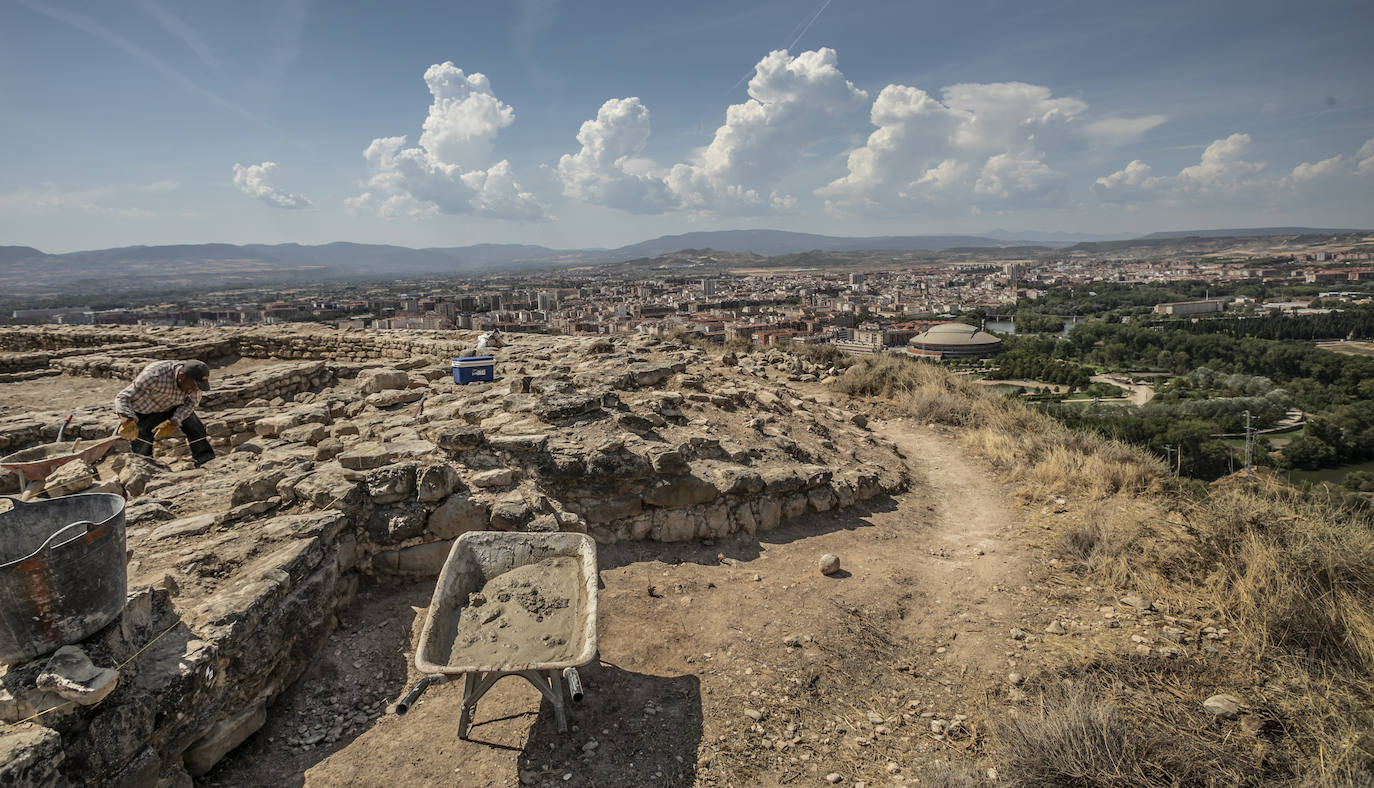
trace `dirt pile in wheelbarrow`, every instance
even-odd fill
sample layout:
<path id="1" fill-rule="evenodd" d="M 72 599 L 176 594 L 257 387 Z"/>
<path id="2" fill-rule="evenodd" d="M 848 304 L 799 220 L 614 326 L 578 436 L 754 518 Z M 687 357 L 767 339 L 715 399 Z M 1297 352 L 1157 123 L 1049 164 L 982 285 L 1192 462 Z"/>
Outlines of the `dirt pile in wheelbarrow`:
<path id="1" fill-rule="evenodd" d="M 575 656 L 567 638 L 580 625 L 579 612 L 575 607 L 580 576 L 577 558 L 552 557 L 513 569 L 489 580 L 480 591 L 472 594 L 459 619 L 458 638 L 448 662 L 449 666 L 548 663 L 565 661 Z"/>

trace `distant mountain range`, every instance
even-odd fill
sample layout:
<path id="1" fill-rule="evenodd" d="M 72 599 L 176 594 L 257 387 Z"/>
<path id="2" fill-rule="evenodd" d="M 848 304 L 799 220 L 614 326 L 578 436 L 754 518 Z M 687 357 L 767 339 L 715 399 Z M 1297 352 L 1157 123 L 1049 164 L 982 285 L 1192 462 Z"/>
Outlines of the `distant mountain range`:
<path id="1" fill-rule="evenodd" d="M 27 246 L 0 246 L 0 291 L 18 295 L 28 293 L 147 289 L 165 286 L 214 287 L 347 278 L 384 278 L 411 274 L 454 275 L 631 261 L 692 249 L 773 256 L 811 252 L 861 252 L 1005 250 L 1007 254 L 1028 255 L 1070 247 L 1070 251 L 1089 253 L 1140 244 L 1155 246 L 1173 239 L 1334 235 L 1367 231 L 1291 227 L 1155 232 L 1142 238 L 1033 231 L 1012 232 L 996 230 L 980 235 L 834 236 L 761 229 L 696 232 L 662 237 L 614 249 L 558 249 L 526 244 L 482 244 L 458 247 L 412 248 L 402 246 L 338 242 L 320 245 L 280 244 L 209 244 L 140 246 L 51 254 Z"/>
<path id="2" fill-rule="evenodd" d="M 1152 240 L 1190 238 L 1253 237 L 1350 234 L 1370 232 L 1369 230 L 1353 229 L 1336 229 L 1301 227 L 1270 227 L 1268 228 L 1246 228 L 1203 230 L 1157 232 L 1144 236 L 1139 240 Z"/>

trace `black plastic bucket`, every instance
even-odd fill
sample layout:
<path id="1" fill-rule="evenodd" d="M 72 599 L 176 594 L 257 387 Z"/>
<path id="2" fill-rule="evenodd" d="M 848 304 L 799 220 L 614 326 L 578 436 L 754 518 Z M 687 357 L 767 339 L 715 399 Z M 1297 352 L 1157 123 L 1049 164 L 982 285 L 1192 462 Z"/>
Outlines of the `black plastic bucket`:
<path id="1" fill-rule="evenodd" d="M 86 638 L 120 616 L 127 596 L 125 498 L 112 494 L 87 494 L 28 502 L 10 498 L 15 508 L 0 514 L 0 662 L 12 664 L 32 659 Z"/>

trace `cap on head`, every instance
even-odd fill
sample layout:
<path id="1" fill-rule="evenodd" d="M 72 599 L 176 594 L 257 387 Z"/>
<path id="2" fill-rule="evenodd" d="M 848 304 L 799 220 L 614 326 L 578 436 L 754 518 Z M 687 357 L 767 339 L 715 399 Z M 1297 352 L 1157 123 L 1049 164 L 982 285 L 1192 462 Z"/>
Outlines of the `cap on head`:
<path id="1" fill-rule="evenodd" d="M 204 362 L 197 360 L 182 361 L 182 368 L 181 372 L 189 379 L 195 382 L 196 386 L 203 391 L 208 391 L 210 388 L 208 380 L 209 372 L 209 368 Z"/>

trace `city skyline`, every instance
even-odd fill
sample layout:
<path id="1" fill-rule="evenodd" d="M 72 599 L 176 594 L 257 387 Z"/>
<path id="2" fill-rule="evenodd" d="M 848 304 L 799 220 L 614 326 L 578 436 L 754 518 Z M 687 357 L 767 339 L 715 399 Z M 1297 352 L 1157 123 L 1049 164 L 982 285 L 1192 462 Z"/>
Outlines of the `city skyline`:
<path id="1" fill-rule="evenodd" d="M 1191 228 L 1280 225 L 1360 227 L 1374 225 L 1374 90 L 1363 80 L 1373 59 L 1359 39 L 1374 11 L 1322 4 L 1298 10 L 1281 3 L 1105 9 L 1080 2 L 1033 9 L 991 2 L 935 12 L 886 3 L 780 2 L 743 9 L 718 3 L 671 9 L 614 6 L 588 10 L 552 0 L 532 0 L 478 13 L 413 3 L 374 13 L 301 2 L 187 10 L 149 0 L 115 4 L 62 4 L 22 0 L 0 7 L 0 29 L 7 30 L 0 89 L 11 124 L 0 162 L 0 241 L 58 252 L 136 244 L 358 241 L 417 247 L 519 242 L 566 248 L 620 245 L 664 234 L 761 227 L 842 235 L 938 234 L 1036 230 L 1127 235 Z"/>

